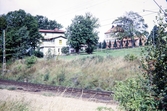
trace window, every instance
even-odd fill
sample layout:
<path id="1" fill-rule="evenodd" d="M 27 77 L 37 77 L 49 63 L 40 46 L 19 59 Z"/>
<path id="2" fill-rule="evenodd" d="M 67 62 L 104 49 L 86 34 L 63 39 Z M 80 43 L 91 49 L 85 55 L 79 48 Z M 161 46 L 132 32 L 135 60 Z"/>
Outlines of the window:
<path id="1" fill-rule="evenodd" d="M 59 45 L 62 45 L 62 40 L 59 40 Z"/>

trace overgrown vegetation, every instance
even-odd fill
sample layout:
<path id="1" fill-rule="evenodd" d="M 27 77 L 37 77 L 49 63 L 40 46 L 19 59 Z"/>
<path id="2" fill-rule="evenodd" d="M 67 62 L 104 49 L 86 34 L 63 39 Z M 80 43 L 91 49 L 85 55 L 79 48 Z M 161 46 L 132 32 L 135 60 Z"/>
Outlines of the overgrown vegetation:
<path id="1" fill-rule="evenodd" d="M 106 90 L 110 90 L 111 91 L 113 86 L 115 83 L 115 81 L 119 81 L 126 80 L 127 78 L 136 76 L 136 74 L 140 74 L 142 72 L 139 68 L 139 60 L 135 60 L 131 62 L 123 60 L 125 59 L 123 58 L 114 58 L 111 56 L 105 56 L 107 57 L 99 56 L 88 56 L 81 58 L 77 58 L 70 61 L 64 60 L 56 60 L 48 61 L 45 59 L 40 59 L 34 64 L 30 66 L 32 67 L 27 68 L 27 62 L 23 60 L 16 61 L 7 68 L 10 70 L 9 73 L 3 76 L 1 74 L 1 78 L 12 79 L 20 81 L 28 80 L 28 82 L 39 83 L 49 84 L 56 85 L 60 85 L 68 87 L 74 87 L 86 89 Z"/>
<path id="2" fill-rule="evenodd" d="M 157 26 L 158 28 L 156 35 L 157 36 L 156 40 L 156 44 L 153 42 L 148 42 L 149 46 L 144 50 L 146 52 L 142 60 L 142 68 L 144 69 L 143 74 L 143 76 L 139 76 L 138 78 L 129 79 L 123 82 L 117 82 L 114 89 L 115 93 L 115 99 L 119 101 L 120 105 L 126 110 L 131 111 L 166 111 L 167 109 L 167 31 L 166 33 L 167 23 L 163 23 L 163 17 L 157 18 L 157 20 L 159 25 Z"/>
<path id="3" fill-rule="evenodd" d="M 0 101 L 0 111 L 30 111 L 29 106 L 28 108 L 29 104 L 23 100 L 18 101 L 20 100 L 15 100 L 9 99 L 5 101 L 1 100 Z"/>

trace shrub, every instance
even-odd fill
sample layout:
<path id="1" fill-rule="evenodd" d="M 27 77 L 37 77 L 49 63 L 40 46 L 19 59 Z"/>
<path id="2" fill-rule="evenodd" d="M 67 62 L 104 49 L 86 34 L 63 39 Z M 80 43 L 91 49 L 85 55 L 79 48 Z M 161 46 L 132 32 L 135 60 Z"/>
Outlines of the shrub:
<path id="1" fill-rule="evenodd" d="M 43 52 L 39 51 L 35 51 L 34 54 L 35 56 L 39 58 L 43 58 L 44 56 Z"/>
<path id="2" fill-rule="evenodd" d="M 68 55 L 69 53 L 69 47 L 62 47 L 61 52 L 64 54 Z"/>
<path id="3" fill-rule="evenodd" d="M 32 57 L 28 57 L 25 59 L 25 63 L 29 69 L 33 64 L 35 64 L 37 60 L 37 58 L 35 56 L 30 56 Z"/>
<path id="4" fill-rule="evenodd" d="M 132 54 L 128 54 L 123 58 L 127 61 L 133 61 L 137 59 L 137 56 L 136 56 Z"/>
<path id="5" fill-rule="evenodd" d="M 157 27 L 158 31 L 157 33 L 156 44 L 152 43 L 151 46 L 146 47 L 146 50 L 148 53 L 145 58 L 144 56 L 143 63 L 143 68 L 145 69 L 146 73 L 144 73 L 145 78 L 149 81 L 150 85 L 155 86 L 151 89 L 154 93 L 154 99 L 157 100 L 159 105 L 155 107 L 157 107 L 160 110 L 167 110 L 167 33 L 166 29 L 167 27 L 167 23 L 164 23 L 163 21 L 163 17 L 159 17 L 158 19 L 157 17 L 157 21 L 159 25 Z"/>
<path id="6" fill-rule="evenodd" d="M 133 79 L 129 79 L 123 82 L 122 81 L 120 82 L 116 82 L 116 85 L 114 87 L 114 99 L 118 101 L 119 101 L 120 105 L 123 106 L 124 109 L 128 111 L 155 111 L 156 109 L 156 107 L 154 107 L 156 103 L 156 102 L 153 98 L 151 94 L 150 96 L 150 91 L 146 85 L 146 81 L 144 82 L 138 79 L 132 78 Z"/>

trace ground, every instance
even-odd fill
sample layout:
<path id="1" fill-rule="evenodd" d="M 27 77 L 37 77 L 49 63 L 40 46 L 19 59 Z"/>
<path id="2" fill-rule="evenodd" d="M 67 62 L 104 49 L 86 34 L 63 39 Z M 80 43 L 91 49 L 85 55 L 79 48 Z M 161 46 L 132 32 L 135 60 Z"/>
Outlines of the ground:
<path id="1" fill-rule="evenodd" d="M 14 90 L 0 89 L 0 101 L 15 100 L 19 101 L 20 100 L 25 102 L 29 104 L 31 110 L 36 111 L 98 111 L 97 108 L 104 107 L 104 108 L 113 109 L 113 111 L 119 111 L 116 104 L 114 103 L 112 104 L 98 103 L 86 100 L 81 99 L 83 98 L 78 99 L 74 98 L 69 98 L 60 96 L 56 96 L 50 93 L 42 92 L 35 93 L 22 91 Z M 108 110 L 100 110 L 103 111 L 110 111 Z"/>

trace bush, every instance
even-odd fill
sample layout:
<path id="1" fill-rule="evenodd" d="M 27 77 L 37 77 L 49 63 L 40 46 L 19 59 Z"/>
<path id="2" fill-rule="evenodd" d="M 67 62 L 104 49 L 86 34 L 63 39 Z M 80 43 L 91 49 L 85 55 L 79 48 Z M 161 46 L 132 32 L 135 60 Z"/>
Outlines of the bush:
<path id="1" fill-rule="evenodd" d="M 159 24 L 157 27 L 158 30 L 157 33 L 156 45 L 155 43 L 151 44 L 151 46 L 146 47 L 147 55 L 147 56 L 143 58 L 143 68 L 144 68 L 146 73 L 143 74 L 148 81 L 149 81 L 150 85 L 155 86 L 151 89 L 154 93 L 154 98 L 156 101 L 157 99 L 159 104 L 160 105 L 156 106 L 159 110 L 167 110 L 167 33 L 166 29 L 167 27 L 167 23 L 164 23 L 163 21 L 163 17 L 157 17 L 157 23 Z"/>
<path id="2" fill-rule="evenodd" d="M 27 57 L 25 61 L 25 63 L 29 69 L 33 64 L 35 64 L 37 60 L 37 58 L 35 56 L 30 56 L 32 57 Z"/>
<path id="3" fill-rule="evenodd" d="M 35 56 L 39 58 L 43 58 L 44 56 L 43 52 L 39 51 L 35 51 L 34 54 Z"/>
<path id="4" fill-rule="evenodd" d="M 127 61 L 133 61 L 137 59 L 137 56 L 136 56 L 132 54 L 128 54 L 123 58 Z"/>
<path id="5" fill-rule="evenodd" d="M 61 52 L 64 54 L 68 55 L 69 53 L 69 47 L 62 47 Z"/>
<path id="6" fill-rule="evenodd" d="M 114 93 L 115 91 L 114 98 L 115 100 L 119 101 L 120 105 L 123 106 L 124 109 L 128 111 L 155 111 L 156 109 L 156 107 L 154 107 L 156 103 L 156 102 L 153 98 L 151 94 L 150 96 L 150 91 L 146 85 L 146 81 L 144 82 L 138 79 L 136 79 L 132 78 L 134 79 L 129 79 L 123 82 L 122 81 L 120 82 L 116 82 L 116 85 L 114 87 Z"/>

